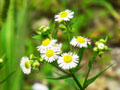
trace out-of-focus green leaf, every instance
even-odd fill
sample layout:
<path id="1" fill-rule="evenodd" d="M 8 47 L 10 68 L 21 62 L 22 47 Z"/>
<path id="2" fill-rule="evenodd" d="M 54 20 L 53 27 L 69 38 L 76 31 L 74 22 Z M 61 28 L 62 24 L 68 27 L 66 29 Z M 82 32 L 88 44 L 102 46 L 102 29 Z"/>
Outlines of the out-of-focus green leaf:
<path id="1" fill-rule="evenodd" d="M 46 79 L 57 80 L 66 79 L 71 77 L 73 75 L 70 74 L 68 75 L 64 75 L 57 78 L 48 78 Z"/>
<path id="2" fill-rule="evenodd" d="M 51 33 L 52 35 L 56 24 L 56 22 L 54 22 L 50 21 L 50 25 L 49 25 Z"/>
<path id="3" fill-rule="evenodd" d="M 41 40 L 42 36 L 38 35 L 35 35 L 31 38 L 36 39 L 37 39 Z"/>
<path id="4" fill-rule="evenodd" d="M 84 89 L 93 82 L 100 76 L 108 69 L 114 64 L 112 64 L 110 65 L 105 69 L 93 77 L 87 80 L 88 81 L 84 84 L 83 88 L 84 86 Z"/>
<path id="5" fill-rule="evenodd" d="M 106 36 L 105 41 L 106 44 L 108 40 L 108 36 Z"/>
<path id="6" fill-rule="evenodd" d="M 57 39 L 57 36 L 58 30 L 56 30 L 54 36 L 55 39 Z"/>
<path id="7" fill-rule="evenodd" d="M 79 61 L 78 66 L 80 65 L 82 58 L 84 52 L 84 48 L 80 48 L 78 53 L 79 57 Z"/>
<path id="8" fill-rule="evenodd" d="M 57 72 L 53 72 L 57 75 L 60 76 L 61 76 L 63 75 Z"/>
<path id="9" fill-rule="evenodd" d="M 11 73 L 4 79 L 5 80 L 0 81 L 0 84 L 4 83 L 9 77 L 15 73 L 15 71 Z"/>

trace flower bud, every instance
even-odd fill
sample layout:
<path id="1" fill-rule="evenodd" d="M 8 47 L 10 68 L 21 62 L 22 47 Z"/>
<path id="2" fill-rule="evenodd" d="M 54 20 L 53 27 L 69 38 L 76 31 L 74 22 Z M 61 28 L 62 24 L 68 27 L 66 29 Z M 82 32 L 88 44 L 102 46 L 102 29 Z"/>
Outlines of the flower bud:
<path id="1" fill-rule="evenodd" d="M 0 59 L 0 63 L 3 63 L 3 59 Z"/>
<path id="2" fill-rule="evenodd" d="M 102 43 L 105 43 L 105 40 L 103 39 L 98 40 Z"/>
<path id="3" fill-rule="evenodd" d="M 36 60 L 33 64 L 33 68 L 34 70 L 38 70 L 40 65 L 41 64 L 37 61 Z"/>
<path id="4" fill-rule="evenodd" d="M 43 24 L 39 29 L 39 30 L 43 30 L 45 27 Z"/>
<path id="5" fill-rule="evenodd" d="M 39 59 L 41 63 L 43 60 L 42 58 Z"/>
<path id="6" fill-rule="evenodd" d="M 62 31 L 67 29 L 65 25 L 61 24 L 60 23 L 59 27 Z"/>
<path id="7" fill-rule="evenodd" d="M 99 43 L 100 42 L 95 42 L 95 45 L 98 45 Z"/>
<path id="8" fill-rule="evenodd" d="M 99 54 L 100 55 L 104 54 L 104 52 L 102 51 L 100 51 Z"/>
<path id="9" fill-rule="evenodd" d="M 99 50 L 97 49 L 99 48 L 95 47 L 94 46 L 93 51 L 97 52 Z"/>
<path id="10" fill-rule="evenodd" d="M 103 47 L 106 49 L 104 50 L 108 50 L 108 46 Z"/>
<path id="11" fill-rule="evenodd" d="M 47 27 L 43 29 L 43 32 L 45 32 L 49 30 L 49 27 Z"/>
<path id="12" fill-rule="evenodd" d="M 42 33 L 39 31 L 37 31 L 37 34 L 41 35 Z"/>
<path id="13" fill-rule="evenodd" d="M 31 53 L 29 57 L 31 61 L 32 59 L 36 57 L 32 54 Z"/>

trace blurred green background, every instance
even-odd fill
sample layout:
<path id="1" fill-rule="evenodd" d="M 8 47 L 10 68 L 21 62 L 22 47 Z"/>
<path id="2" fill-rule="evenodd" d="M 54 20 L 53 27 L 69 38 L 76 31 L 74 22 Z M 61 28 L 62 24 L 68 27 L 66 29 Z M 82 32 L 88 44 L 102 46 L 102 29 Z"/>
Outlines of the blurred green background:
<path id="1" fill-rule="evenodd" d="M 108 46 L 112 47 L 113 49 L 109 52 L 105 53 L 105 54 L 102 61 L 98 58 L 97 62 L 95 62 L 92 75 L 99 71 L 107 65 L 112 62 L 116 63 L 114 67 L 113 67 L 109 70 L 87 89 L 88 90 L 120 90 L 120 55 L 120 0 L 0 0 L 0 56 L 1 56 L 6 53 L 6 60 L 5 58 L 6 63 L 4 67 L 0 70 L 0 80 L 2 80 L 11 73 L 11 72 L 16 71 L 8 80 L 0 85 L 0 90 L 31 90 L 32 85 L 36 82 L 39 82 L 48 86 L 50 90 L 67 90 L 68 86 L 70 90 L 75 90 L 72 83 L 68 83 L 70 79 L 66 79 L 65 82 L 62 80 L 59 81 L 47 80 L 46 77 L 53 77 L 55 73 L 53 72 L 60 72 L 48 64 L 41 65 L 41 67 L 40 71 L 33 72 L 32 74 L 28 75 L 23 75 L 19 65 L 20 64 L 20 60 L 22 56 L 29 56 L 29 54 L 33 53 L 38 55 L 39 54 L 36 49 L 36 46 L 40 45 L 40 40 L 35 40 L 31 37 L 36 34 L 35 32 L 40 25 L 44 25 L 48 26 L 50 21 L 50 20 L 54 21 L 54 15 L 66 9 L 69 9 L 75 12 L 74 16 L 75 20 L 74 25 L 73 23 L 74 30 L 74 34 L 77 35 L 88 36 L 86 37 L 92 38 L 97 40 L 101 38 L 105 38 L 106 35 L 110 36 L 109 37 Z M 83 63 L 88 61 L 91 54 L 91 52 L 86 50 Z M 88 68 L 84 67 L 83 71 L 77 72 L 81 74 L 77 76 L 81 81 L 81 77 L 84 77 L 84 71 Z M 62 33 L 60 30 L 58 33 L 58 39 L 63 40 L 67 36 L 62 37 Z M 85 56 L 87 55 L 88 57 Z"/>

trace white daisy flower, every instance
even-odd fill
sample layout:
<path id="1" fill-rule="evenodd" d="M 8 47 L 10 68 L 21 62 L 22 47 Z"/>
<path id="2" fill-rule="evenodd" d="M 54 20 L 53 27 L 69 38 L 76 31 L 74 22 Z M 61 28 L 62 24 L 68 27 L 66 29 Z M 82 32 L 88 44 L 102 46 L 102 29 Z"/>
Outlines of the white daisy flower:
<path id="1" fill-rule="evenodd" d="M 78 62 L 79 62 L 79 56 L 76 54 L 74 54 L 70 52 L 66 53 L 63 53 L 61 57 L 59 57 L 58 61 L 57 61 L 60 67 L 64 69 L 70 69 L 76 67 Z"/>
<path id="2" fill-rule="evenodd" d="M 91 44 L 89 39 L 85 38 L 81 36 L 76 37 L 78 38 L 73 37 L 70 43 L 71 45 L 82 48 L 82 47 L 86 47 L 85 48 L 89 46 L 86 44 Z"/>
<path id="3" fill-rule="evenodd" d="M 35 83 L 32 87 L 33 90 L 49 90 L 48 87 L 44 85 L 39 83 Z"/>
<path id="4" fill-rule="evenodd" d="M 59 15 L 55 15 L 55 21 L 62 21 L 60 20 L 68 21 L 73 18 L 73 16 L 74 12 L 71 12 L 71 11 L 67 9 L 68 10 L 63 11 L 59 13 L 57 14 Z"/>
<path id="5" fill-rule="evenodd" d="M 52 62 L 56 60 L 57 58 L 58 60 L 58 56 L 61 52 L 61 44 L 57 44 L 52 47 L 42 52 L 41 57 L 47 61 L 51 63 Z"/>
<path id="6" fill-rule="evenodd" d="M 40 53 L 44 52 L 45 51 L 49 48 L 53 46 L 57 41 L 58 40 L 52 39 L 54 40 L 46 39 L 42 41 L 42 45 L 38 46 L 37 48 Z"/>
<path id="7" fill-rule="evenodd" d="M 98 45 L 98 49 L 102 50 L 103 48 L 104 50 L 105 46 L 103 43 L 99 43 Z"/>
<path id="8" fill-rule="evenodd" d="M 28 57 L 22 57 L 20 65 L 21 68 L 25 75 L 26 74 L 30 74 L 31 72 L 31 66 L 30 61 Z"/>

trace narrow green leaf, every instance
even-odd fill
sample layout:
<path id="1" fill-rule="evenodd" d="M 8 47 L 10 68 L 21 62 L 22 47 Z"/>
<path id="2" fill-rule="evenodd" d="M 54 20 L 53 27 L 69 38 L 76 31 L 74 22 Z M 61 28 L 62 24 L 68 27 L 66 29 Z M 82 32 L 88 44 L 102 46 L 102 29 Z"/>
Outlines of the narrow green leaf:
<path id="1" fill-rule="evenodd" d="M 57 75 L 60 76 L 61 76 L 63 75 L 57 72 L 53 72 Z"/>
<path id="2" fill-rule="evenodd" d="M 56 22 L 54 22 L 50 21 L 50 25 L 49 25 L 51 33 L 52 35 L 56 24 Z"/>
<path id="3" fill-rule="evenodd" d="M 40 41 L 41 37 L 40 35 L 35 35 L 31 38 L 35 39 L 39 39 Z"/>
<path id="4" fill-rule="evenodd" d="M 93 82 L 100 76 L 108 69 L 114 64 L 112 64 L 110 65 L 105 69 L 93 77 L 87 80 L 87 82 L 85 84 L 84 89 Z"/>
<path id="5" fill-rule="evenodd" d="M 57 29 L 55 32 L 54 38 L 57 39 L 57 35 L 58 31 Z"/>
<path id="6" fill-rule="evenodd" d="M 2 54 L 2 59 L 4 59 L 6 55 L 5 53 L 3 56 Z"/>
<path id="7" fill-rule="evenodd" d="M 105 41 L 106 44 L 108 40 L 108 36 L 106 36 Z"/>
<path id="8" fill-rule="evenodd" d="M 80 65 L 82 58 L 84 52 L 84 48 L 80 48 L 78 53 L 79 57 L 79 61 L 78 66 Z"/>
<path id="9" fill-rule="evenodd" d="M 0 84 L 4 83 L 7 79 L 15 73 L 15 71 L 11 73 L 4 79 L 5 80 L 0 81 Z"/>
<path id="10" fill-rule="evenodd" d="M 69 75 L 65 75 L 55 78 L 45 78 L 48 79 L 55 80 L 59 80 L 66 79 L 72 76 L 70 73 Z"/>

